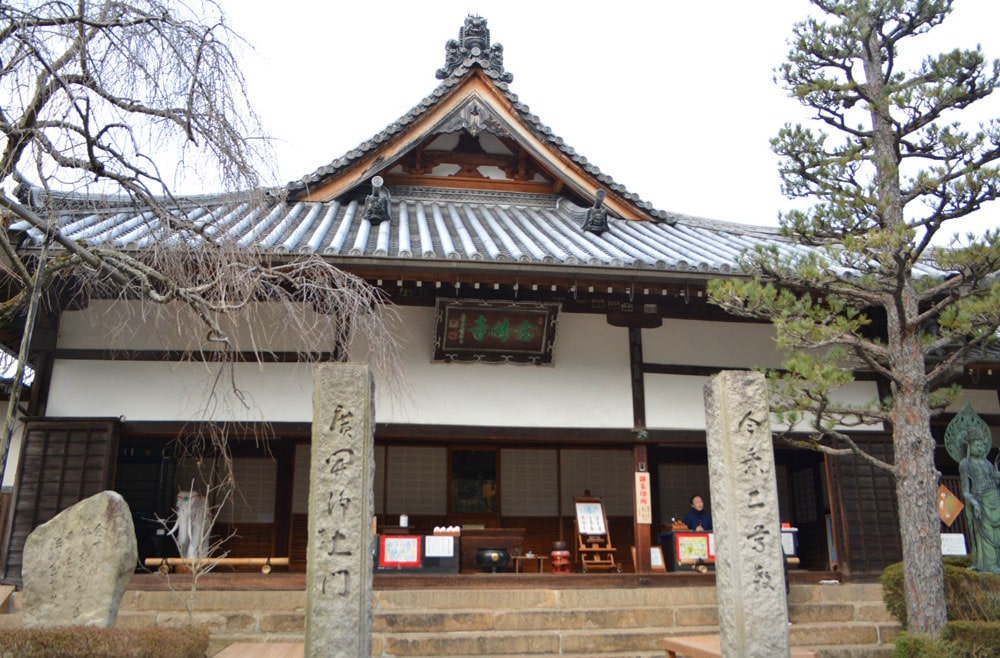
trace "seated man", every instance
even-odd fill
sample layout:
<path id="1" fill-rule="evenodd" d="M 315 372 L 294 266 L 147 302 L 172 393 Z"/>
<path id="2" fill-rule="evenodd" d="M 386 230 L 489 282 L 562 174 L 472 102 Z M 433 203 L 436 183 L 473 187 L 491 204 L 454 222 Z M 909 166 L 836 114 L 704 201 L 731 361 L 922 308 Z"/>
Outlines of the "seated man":
<path id="1" fill-rule="evenodd" d="M 695 495 L 690 498 L 691 509 L 683 519 L 684 523 L 691 530 L 699 532 L 712 532 L 712 521 L 710 513 L 706 511 L 703 499 L 700 495 Z"/>

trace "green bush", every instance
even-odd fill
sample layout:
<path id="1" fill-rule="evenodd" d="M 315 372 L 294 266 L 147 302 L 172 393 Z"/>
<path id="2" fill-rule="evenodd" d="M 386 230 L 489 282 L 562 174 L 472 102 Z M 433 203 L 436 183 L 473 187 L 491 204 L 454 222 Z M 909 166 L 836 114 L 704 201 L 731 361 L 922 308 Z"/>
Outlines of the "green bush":
<path id="1" fill-rule="evenodd" d="M 893 656 L 899 658 L 1000 658 L 1000 576 L 970 570 L 967 558 L 946 558 L 944 566 L 946 602 L 948 621 L 940 640 L 903 632 L 897 639 Z M 889 612 L 906 627 L 906 615 L 902 563 L 897 563 L 886 568 L 882 575 L 883 598 Z"/>
<path id="2" fill-rule="evenodd" d="M 965 568 L 945 566 L 947 604 L 949 620 L 961 621 L 1000 622 L 1000 575 L 975 571 Z"/>
<path id="3" fill-rule="evenodd" d="M 53 656 L 72 656 L 76 658 L 105 658 L 110 656 L 126 658 L 203 658 L 208 650 L 209 634 L 207 627 L 164 628 L 160 627 L 136 628 L 100 628 L 79 626 L 73 627 L 38 629 L 0 629 L 0 658 L 49 658 Z"/>
<path id="4" fill-rule="evenodd" d="M 971 658 L 995 658 L 1000 657 L 1000 622 L 950 621 L 946 626 L 942 636 L 960 649 L 960 656 Z"/>
<path id="5" fill-rule="evenodd" d="M 903 566 L 901 562 L 892 564 L 885 568 L 881 576 L 880 581 L 882 586 L 883 600 L 889 613 L 894 617 L 906 628 L 907 624 L 904 588 Z"/>
<path id="6" fill-rule="evenodd" d="M 978 572 L 967 568 L 968 560 L 947 559 L 944 564 L 945 590 L 948 619 L 954 621 L 976 621 L 991 622 L 1000 621 L 1000 575 Z M 889 612 L 906 627 L 906 615 L 902 563 L 896 563 L 886 568 L 881 577 L 883 592 L 883 599 Z"/>
<path id="7" fill-rule="evenodd" d="M 952 643 L 944 640 L 921 635 L 912 635 L 904 631 L 896 639 L 892 658 L 964 658 L 957 647 Z"/>

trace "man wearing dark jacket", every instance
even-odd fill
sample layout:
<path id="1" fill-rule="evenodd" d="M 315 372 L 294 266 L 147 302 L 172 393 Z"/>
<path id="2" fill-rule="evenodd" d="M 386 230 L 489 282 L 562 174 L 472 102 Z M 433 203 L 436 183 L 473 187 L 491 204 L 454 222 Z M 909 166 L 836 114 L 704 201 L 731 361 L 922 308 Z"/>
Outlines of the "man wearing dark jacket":
<path id="1" fill-rule="evenodd" d="M 710 513 L 705 510 L 704 501 L 700 495 L 695 495 L 690 499 L 691 509 L 683 520 L 690 530 L 701 532 L 712 532 L 712 521 Z"/>

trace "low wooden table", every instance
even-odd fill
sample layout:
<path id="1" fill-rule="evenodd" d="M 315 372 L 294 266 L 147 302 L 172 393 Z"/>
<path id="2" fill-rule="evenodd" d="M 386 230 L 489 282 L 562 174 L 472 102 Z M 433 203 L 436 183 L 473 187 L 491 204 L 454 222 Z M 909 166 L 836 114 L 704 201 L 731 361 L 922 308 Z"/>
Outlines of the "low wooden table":
<path id="1" fill-rule="evenodd" d="M 543 573 L 544 569 L 544 561 L 549 557 L 547 556 L 535 554 L 532 555 L 526 555 L 512 556 L 511 560 L 513 561 L 515 573 L 523 573 L 523 563 L 533 561 L 536 563 L 536 573 Z"/>
<path id="2" fill-rule="evenodd" d="M 720 635 L 704 635 L 702 636 L 674 637 L 667 638 L 662 642 L 668 658 L 677 658 L 678 654 L 692 658 L 722 658 Z M 803 649 L 793 648 L 791 650 L 791 658 L 816 658 L 815 652 Z"/>

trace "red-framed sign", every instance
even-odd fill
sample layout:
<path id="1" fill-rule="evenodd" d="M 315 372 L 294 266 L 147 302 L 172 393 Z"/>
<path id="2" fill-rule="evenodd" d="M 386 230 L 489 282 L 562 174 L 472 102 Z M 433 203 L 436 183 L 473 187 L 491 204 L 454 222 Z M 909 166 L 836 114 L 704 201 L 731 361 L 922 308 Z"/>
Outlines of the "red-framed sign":
<path id="1" fill-rule="evenodd" d="M 379 558 L 378 567 L 383 568 L 417 568 L 421 566 L 420 536 L 400 535 L 381 535 L 379 546 Z"/>
<path id="2" fill-rule="evenodd" d="M 713 533 L 680 532 L 675 532 L 673 536 L 675 557 L 678 562 L 685 560 L 701 560 L 713 563 L 715 559 Z"/>

